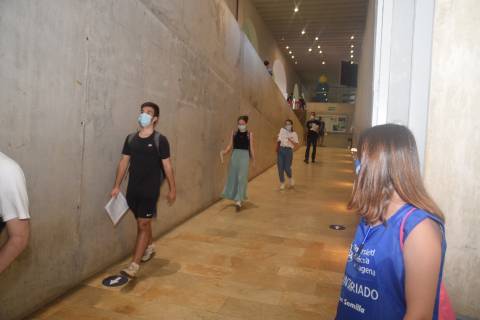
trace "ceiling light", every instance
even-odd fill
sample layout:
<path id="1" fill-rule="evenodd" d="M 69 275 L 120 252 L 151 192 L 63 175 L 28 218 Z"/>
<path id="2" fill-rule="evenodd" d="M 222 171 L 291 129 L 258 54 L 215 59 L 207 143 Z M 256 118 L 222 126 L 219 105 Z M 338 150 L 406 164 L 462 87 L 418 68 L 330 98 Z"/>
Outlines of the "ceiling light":
<path id="1" fill-rule="evenodd" d="M 354 47 L 353 43 L 350 47 L 353 48 L 354 48 Z"/>
<path id="2" fill-rule="evenodd" d="M 355 55 L 350 55 L 350 58 L 353 58 L 354 56 Z"/>
<path id="3" fill-rule="evenodd" d="M 315 37 L 315 40 L 318 41 L 319 39 L 319 37 Z"/>
<path id="4" fill-rule="evenodd" d="M 292 55 L 291 58 L 294 59 L 295 57 L 296 56 Z"/>
<path id="5" fill-rule="evenodd" d="M 350 61 L 350 64 L 354 64 L 354 62 L 352 61 Z"/>
<path id="6" fill-rule="evenodd" d="M 350 53 L 353 54 L 354 52 L 354 50 L 350 50 Z"/>
<path id="7" fill-rule="evenodd" d="M 322 65 L 325 65 L 327 63 L 324 61 L 322 61 Z"/>
<path id="8" fill-rule="evenodd" d="M 349 38 L 352 40 L 355 38 L 353 35 Z"/>
<path id="9" fill-rule="evenodd" d="M 317 48 L 320 49 L 321 47 L 322 46 L 318 45 Z"/>
<path id="10" fill-rule="evenodd" d="M 296 6 L 294 9 L 294 11 L 295 13 L 299 11 L 299 8 Z"/>
<path id="11" fill-rule="evenodd" d="M 319 54 L 322 54 L 324 52 L 321 50 L 320 49 Z"/>
<path id="12" fill-rule="evenodd" d="M 295 64 L 298 64 L 298 61 L 295 61 Z M 353 62 L 352 61 L 352 63 L 353 63 Z"/>
<path id="13" fill-rule="evenodd" d="M 289 49 L 289 46 L 286 46 L 286 49 Z"/>
<path id="14" fill-rule="evenodd" d="M 311 52 L 312 50 L 312 48 L 309 48 L 308 51 Z"/>
<path id="15" fill-rule="evenodd" d="M 307 32 L 304 30 L 302 30 L 301 33 L 303 35 Z"/>
<path id="16" fill-rule="evenodd" d="M 292 51 L 289 51 L 289 54 L 292 54 Z"/>

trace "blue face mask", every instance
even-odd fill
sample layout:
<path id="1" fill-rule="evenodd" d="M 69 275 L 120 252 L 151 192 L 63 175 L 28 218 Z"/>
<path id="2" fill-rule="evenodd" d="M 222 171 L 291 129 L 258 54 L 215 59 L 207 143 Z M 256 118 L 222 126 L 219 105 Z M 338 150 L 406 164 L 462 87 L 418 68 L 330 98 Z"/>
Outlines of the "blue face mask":
<path id="1" fill-rule="evenodd" d="M 138 118 L 138 123 L 139 121 L 140 126 L 144 128 L 150 125 L 153 117 L 146 113 L 141 113 Z"/>
<path id="2" fill-rule="evenodd" d="M 359 174 L 361 168 L 361 164 L 360 160 L 356 159 L 354 162 L 355 167 L 355 171 L 356 175 L 360 175 Z"/>

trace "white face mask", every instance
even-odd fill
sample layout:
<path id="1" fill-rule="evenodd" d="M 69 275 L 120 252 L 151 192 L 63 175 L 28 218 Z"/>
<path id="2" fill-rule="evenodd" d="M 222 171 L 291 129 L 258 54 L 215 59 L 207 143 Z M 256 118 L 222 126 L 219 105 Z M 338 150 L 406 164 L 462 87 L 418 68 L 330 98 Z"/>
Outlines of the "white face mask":
<path id="1" fill-rule="evenodd" d="M 240 132 L 245 132 L 247 128 L 247 126 L 245 125 L 238 125 L 238 128 Z"/>
<path id="2" fill-rule="evenodd" d="M 288 124 L 286 126 L 285 124 L 285 129 L 289 131 L 292 131 L 292 125 Z"/>

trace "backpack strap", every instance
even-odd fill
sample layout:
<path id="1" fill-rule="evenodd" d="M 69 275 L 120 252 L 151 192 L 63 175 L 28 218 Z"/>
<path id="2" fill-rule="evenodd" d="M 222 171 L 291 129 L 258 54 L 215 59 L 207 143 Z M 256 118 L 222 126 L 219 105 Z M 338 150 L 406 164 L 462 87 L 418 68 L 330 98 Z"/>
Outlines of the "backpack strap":
<path id="1" fill-rule="evenodd" d="M 161 135 L 158 131 L 154 131 L 154 143 L 157 150 L 158 155 L 160 156 L 160 139 Z"/>
<path id="2" fill-rule="evenodd" d="M 401 225 L 400 228 L 400 232 L 399 237 L 401 250 L 403 251 L 404 245 L 404 229 L 407 218 L 416 210 L 418 209 L 414 207 L 408 211 L 402 219 Z"/>
<path id="3" fill-rule="evenodd" d="M 131 149 L 132 145 L 132 142 L 135 136 L 138 132 L 134 132 L 136 133 L 132 133 L 127 136 L 127 143 L 130 149 Z"/>

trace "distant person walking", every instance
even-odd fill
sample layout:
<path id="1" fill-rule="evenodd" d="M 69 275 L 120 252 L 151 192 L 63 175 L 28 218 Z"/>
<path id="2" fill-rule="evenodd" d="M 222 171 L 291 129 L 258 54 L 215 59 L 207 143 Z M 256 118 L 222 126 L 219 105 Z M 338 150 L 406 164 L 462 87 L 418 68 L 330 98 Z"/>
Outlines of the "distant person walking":
<path id="1" fill-rule="evenodd" d="M 159 118 L 159 108 L 155 103 L 147 102 L 141 105 L 138 120 L 141 129 L 137 132 L 129 135 L 125 140 L 122 152 L 122 157 L 118 165 L 114 186 L 110 196 L 115 197 L 119 194 L 121 185 L 128 168 L 129 176 L 126 199 L 129 207 L 135 216 L 137 224 L 137 234 L 136 243 L 132 260 L 128 267 L 121 271 L 131 278 L 135 277 L 140 267 L 140 262 L 146 262 L 152 258 L 155 253 L 155 249 L 152 240 L 152 230 L 151 221 L 157 214 L 157 204 L 160 193 L 160 186 L 166 177 L 170 190 L 167 197 L 169 204 L 173 204 L 176 199 L 176 191 L 174 175 L 170 157 L 170 148 L 167 138 L 154 130 Z"/>
<path id="2" fill-rule="evenodd" d="M 309 119 L 306 124 L 307 132 L 307 145 L 305 154 L 305 158 L 304 162 L 308 164 L 309 163 L 310 153 L 310 148 L 312 148 L 311 159 L 312 163 L 316 162 L 315 161 L 316 155 L 316 151 L 317 143 L 319 135 L 320 127 L 320 123 L 315 117 L 315 112 L 312 112 Z"/>
<path id="3" fill-rule="evenodd" d="M 322 117 L 319 117 L 320 128 L 319 128 L 320 146 L 323 147 L 324 147 L 324 139 L 326 134 L 326 130 L 325 123 L 322 119 Z"/>
<path id="4" fill-rule="evenodd" d="M 285 126 L 279 130 L 278 139 L 279 146 L 277 158 L 277 164 L 280 182 L 280 190 L 285 190 L 285 173 L 289 179 L 289 186 L 292 187 L 294 186 L 294 180 L 292 174 L 292 169 L 291 169 L 293 157 L 293 151 L 295 147 L 299 142 L 297 133 L 293 129 L 293 121 L 289 119 L 285 121 Z"/>
<path id="5" fill-rule="evenodd" d="M 248 116 L 241 116 L 238 118 L 237 125 L 238 129 L 230 134 L 228 146 L 220 152 L 223 164 L 223 157 L 232 150 L 233 150 L 229 166 L 227 181 L 222 196 L 225 198 L 235 201 L 236 210 L 239 211 L 242 207 L 243 203 L 247 197 L 247 187 L 249 170 L 250 158 L 252 161 L 253 166 L 255 166 L 255 156 L 253 138 L 253 133 L 247 130 Z"/>

